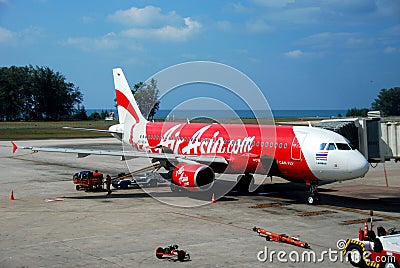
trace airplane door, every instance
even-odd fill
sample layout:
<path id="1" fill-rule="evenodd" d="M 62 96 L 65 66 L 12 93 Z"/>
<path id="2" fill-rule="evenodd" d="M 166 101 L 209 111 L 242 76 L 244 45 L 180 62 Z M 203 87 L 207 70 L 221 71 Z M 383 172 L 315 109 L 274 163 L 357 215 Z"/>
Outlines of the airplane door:
<path id="1" fill-rule="evenodd" d="M 302 161 L 301 156 L 301 146 L 303 143 L 307 134 L 306 133 L 298 132 L 297 132 L 292 142 L 291 149 L 291 159 L 294 161 Z"/>

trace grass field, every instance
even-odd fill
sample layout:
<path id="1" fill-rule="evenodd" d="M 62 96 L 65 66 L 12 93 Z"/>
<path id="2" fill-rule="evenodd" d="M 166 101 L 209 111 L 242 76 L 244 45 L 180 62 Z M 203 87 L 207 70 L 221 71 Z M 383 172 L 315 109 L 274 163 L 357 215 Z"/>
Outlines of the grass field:
<path id="1" fill-rule="evenodd" d="M 117 121 L 106 121 L 100 120 L 98 121 L 71 121 L 49 122 L 0 122 L 0 139 L 3 140 L 38 139 L 72 138 L 86 138 L 109 137 L 111 136 L 106 133 L 73 130 L 63 129 L 64 126 L 73 127 L 77 127 L 99 129 L 106 129 L 110 126 L 117 123 Z"/>

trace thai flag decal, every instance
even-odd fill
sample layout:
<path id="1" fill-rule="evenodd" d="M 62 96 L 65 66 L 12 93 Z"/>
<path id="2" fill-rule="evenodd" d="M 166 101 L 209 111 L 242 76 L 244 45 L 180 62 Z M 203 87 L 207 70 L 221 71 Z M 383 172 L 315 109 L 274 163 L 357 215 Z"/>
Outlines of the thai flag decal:
<path id="1" fill-rule="evenodd" d="M 327 161 L 328 156 L 328 152 L 319 152 L 317 153 L 316 154 L 316 160 L 322 160 Z"/>

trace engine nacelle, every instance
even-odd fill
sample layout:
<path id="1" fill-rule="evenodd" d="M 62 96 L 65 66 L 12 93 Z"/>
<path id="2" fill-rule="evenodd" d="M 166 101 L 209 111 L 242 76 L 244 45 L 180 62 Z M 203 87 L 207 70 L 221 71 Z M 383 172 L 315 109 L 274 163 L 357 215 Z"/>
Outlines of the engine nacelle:
<path id="1" fill-rule="evenodd" d="M 205 191 L 211 188 L 212 185 L 215 178 L 215 174 L 213 170 L 209 166 L 200 164 L 178 164 L 173 171 L 172 176 L 172 183 L 173 183 L 182 187 L 189 191 Z"/>

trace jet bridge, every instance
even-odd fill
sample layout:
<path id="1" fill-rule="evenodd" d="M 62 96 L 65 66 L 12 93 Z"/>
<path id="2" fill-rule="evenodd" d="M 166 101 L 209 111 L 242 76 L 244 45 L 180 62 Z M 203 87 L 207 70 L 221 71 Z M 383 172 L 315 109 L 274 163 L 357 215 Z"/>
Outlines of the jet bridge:
<path id="1" fill-rule="evenodd" d="M 369 113 L 367 118 L 354 118 L 334 119 L 324 120 L 313 126 L 335 131 L 345 137 L 367 158 L 370 163 L 382 163 L 386 161 L 395 160 L 396 162 L 400 160 L 400 118 L 381 118 L 379 112 L 374 111 Z"/>

